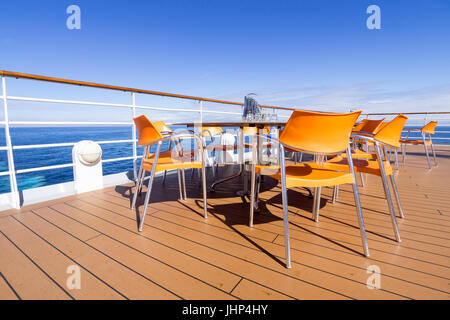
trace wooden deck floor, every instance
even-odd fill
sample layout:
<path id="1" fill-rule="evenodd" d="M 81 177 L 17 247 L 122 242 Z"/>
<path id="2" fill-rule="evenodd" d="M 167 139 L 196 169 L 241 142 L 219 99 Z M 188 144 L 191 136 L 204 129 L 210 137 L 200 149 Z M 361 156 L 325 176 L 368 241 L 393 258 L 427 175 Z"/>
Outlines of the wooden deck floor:
<path id="1" fill-rule="evenodd" d="M 209 196 L 209 219 L 203 219 L 200 187 L 196 177 L 188 181 L 188 201 L 179 202 L 176 175 L 170 176 L 164 186 L 157 180 L 143 233 L 137 233 L 136 214 L 129 209 L 130 186 L 120 186 L 25 207 L 20 211 L 0 212 L 0 299 L 450 299 L 450 149 L 438 148 L 439 166 L 428 171 L 420 149 L 408 156 L 406 165 L 402 165 L 397 179 L 406 217 L 398 221 L 403 242 L 399 244 L 394 241 L 390 218 L 379 177 L 368 176 L 366 187 L 360 189 L 371 258 L 360 255 L 362 251 L 351 187 L 341 187 L 337 204 L 330 203 L 331 189 L 324 188 L 319 224 L 311 220 L 312 201 L 302 189 L 288 190 L 293 267 L 289 270 L 284 267 L 284 249 L 280 189 L 272 179 L 265 179 L 262 192 L 263 213 L 256 215 L 254 228 L 248 228 L 248 205 L 233 194 L 242 187 L 238 179 L 217 187 L 217 191 Z M 66 269 L 72 265 L 80 266 L 81 273 L 81 289 L 68 289 L 66 283 L 69 276 Z M 381 289 L 369 289 L 366 284 L 368 277 L 367 266 L 378 266 L 381 273 Z"/>

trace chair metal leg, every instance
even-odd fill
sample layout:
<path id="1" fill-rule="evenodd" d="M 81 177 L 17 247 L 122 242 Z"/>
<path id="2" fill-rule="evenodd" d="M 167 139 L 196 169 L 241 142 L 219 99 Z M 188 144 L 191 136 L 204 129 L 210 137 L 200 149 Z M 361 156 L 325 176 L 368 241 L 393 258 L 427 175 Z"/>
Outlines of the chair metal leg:
<path id="1" fill-rule="evenodd" d="M 252 166 L 251 174 L 250 201 L 250 208 L 249 223 L 249 227 L 253 227 L 254 206 L 255 202 L 255 179 L 256 181 L 255 167 L 253 163 Z"/>
<path id="2" fill-rule="evenodd" d="M 353 187 L 354 199 L 357 211 L 359 227 L 360 228 L 360 232 L 364 254 L 367 257 L 371 256 L 370 255 L 368 247 L 367 240 L 364 223 L 362 213 L 362 208 L 361 208 L 359 195 L 357 183 L 356 179 L 356 175 L 354 169 L 353 162 L 351 156 L 351 149 L 350 145 L 347 149 L 347 156 L 349 164 L 349 167 L 354 179 Z"/>
<path id="3" fill-rule="evenodd" d="M 430 169 L 432 168 L 431 165 L 429 154 L 426 142 L 425 136 L 422 132 L 422 136 L 425 150 L 427 161 L 429 168 Z"/>
<path id="4" fill-rule="evenodd" d="M 404 165 L 406 162 L 406 144 L 402 144 L 402 149 L 403 158 L 402 160 Z"/>
<path id="5" fill-rule="evenodd" d="M 332 203 L 335 204 L 338 198 L 339 186 L 340 185 L 335 185 L 337 186 L 334 186 L 333 190 Z"/>
<path id="6" fill-rule="evenodd" d="M 182 185 L 180 170 L 181 169 L 177 169 L 178 182 L 179 188 L 180 197 L 178 198 L 181 200 L 183 200 Z"/>
<path id="7" fill-rule="evenodd" d="M 315 188 L 314 189 L 314 197 L 313 214 L 313 218 L 315 222 L 318 222 L 319 218 L 320 205 L 321 195 L 321 187 L 317 187 Z"/>
<path id="8" fill-rule="evenodd" d="M 202 182 L 203 192 L 204 210 L 204 218 L 207 218 L 207 194 L 206 177 L 206 172 L 204 163 L 203 162 L 202 171 Z M 198 170 L 199 172 L 201 171 L 199 170 Z"/>
<path id="9" fill-rule="evenodd" d="M 390 213 L 395 236 L 397 242 L 401 242 L 400 234 L 398 228 L 396 217 L 389 187 L 387 179 L 383 161 L 381 150 L 380 146 L 376 143 L 375 142 L 375 146 L 377 154 L 377 158 L 380 169 L 381 174 L 382 182 Z"/>
<path id="10" fill-rule="evenodd" d="M 213 150 L 212 155 L 212 161 L 211 168 L 214 179 L 216 175 L 215 168 L 215 162 L 216 164 L 215 155 L 215 150 Z"/>
<path id="11" fill-rule="evenodd" d="M 396 184 L 394 175 L 392 173 L 390 176 L 391 183 L 393 188 L 394 194 L 399 212 L 400 214 L 400 218 L 404 218 L 404 215 L 401 203 L 399 196 L 398 189 Z"/>
<path id="12" fill-rule="evenodd" d="M 394 149 L 395 159 L 396 170 L 399 170 L 399 164 L 398 157 L 398 153 L 397 149 Z"/>
<path id="13" fill-rule="evenodd" d="M 186 186 L 185 169 L 181 169 L 181 173 L 183 186 L 183 200 L 187 200 L 186 187 Z"/>
<path id="14" fill-rule="evenodd" d="M 156 151 L 151 173 L 150 179 L 149 181 L 146 195 L 144 205 L 142 216 L 139 225 L 139 229 L 138 227 L 139 232 L 142 232 L 143 227 L 147 209 L 150 199 L 151 192 L 154 179 L 156 171 L 156 165 L 158 160 L 162 142 L 159 142 L 157 146 L 157 150 Z"/>
<path id="15" fill-rule="evenodd" d="M 256 178 L 256 182 L 255 199 L 255 210 L 258 210 L 256 211 L 257 213 L 259 209 L 258 207 L 259 199 L 259 195 L 261 186 L 262 178 L 265 177 L 261 175 L 257 175 Z"/>
<path id="16" fill-rule="evenodd" d="M 359 172 L 361 182 L 361 186 L 364 187 L 365 187 L 364 174 L 361 172 Z"/>
<path id="17" fill-rule="evenodd" d="M 284 152 L 284 148 L 280 147 L 280 159 L 282 192 L 283 214 L 284 229 L 285 237 L 285 243 L 286 265 L 287 268 L 291 268 L 290 245 L 289 229 L 288 214 L 288 202 L 287 195 L 286 180 L 285 163 Z"/>
<path id="18" fill-rule="evenodd" d="M 135 191 L 133 197 L 132 203 L 131 206 L 131 210 L 134 210 L 137 199 L 137 196 L 142 186 L 143 181 L 142 177 L 145 176 L 145 171 L 143 170 L 142 163 L 139 171 L 138 176 L 135 187 Z"/>
<path id="19" fill-rule="evenodd" d="M 436 156 L 436 154 L 433 143 L 431 140 L 431 136 L 430 138 L 431 143 L 431 147 L 433 154 L 435 166 L 439 165 L 438 164 Z"/>

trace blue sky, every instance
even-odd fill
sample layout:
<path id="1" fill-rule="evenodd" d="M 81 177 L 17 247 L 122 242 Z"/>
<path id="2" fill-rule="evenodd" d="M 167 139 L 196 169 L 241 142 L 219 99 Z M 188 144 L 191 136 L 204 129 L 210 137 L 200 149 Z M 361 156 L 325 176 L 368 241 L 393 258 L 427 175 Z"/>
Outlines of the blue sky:
<path id="1" fill-rule="evenodd" d="M 153 1 L 64 1 L 16 1 L 2 2 L 0 25 L 0 69 L 206 97 L 242 101 L 245 93 L 256 92 L 258 101 L 263 104 L 334 111 L 345 111 L 359 108 L 370 112 L 450 111 L 450 0 L 407 1 L 397 0 L 384 1 L 370 0 L 322 1 L 318 0 L 292 1 L 215 0 Z M 130 98 L 121 93 L 112 93 L 8 79 L 8 95 L 17 95 L 128 103 Z M 62 107 L 10 102 L 12 120 L 57 119 L 86 120 L 86 111 L 96 119 L 105 117 L 105 109 Z M 71 3 L 81 7 L 81 30 L 67 30 L 66 25 L 66 9 Z M 376 3 L 381 9 L 381 30 L 370 30 L 366 27 L 367 7 Z M 139 104 L 196 107 L 191 103 L 140 97 Z M 118 120 L 125 115 L 123 109 L 108 115 L 110 120 Z M 155 113 L 155 119 L 173 119 L 174 115 Z M 217 109 L 230 110 L 230 107 L 216 106 Z"/>

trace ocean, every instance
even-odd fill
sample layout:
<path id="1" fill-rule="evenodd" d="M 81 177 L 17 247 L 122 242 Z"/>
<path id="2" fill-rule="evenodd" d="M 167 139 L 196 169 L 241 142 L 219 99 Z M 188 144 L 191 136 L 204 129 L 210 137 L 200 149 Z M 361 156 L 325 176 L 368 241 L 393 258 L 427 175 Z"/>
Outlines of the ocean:
<path id="1" fill-rule="evenodd" d="M 10 129 L 13 145 L 26 145 L 77 142 L 83 140 L 103 141 L 110 140 L 125 140 L 132 139 L 131 127 L 118 126 L 104 126 L 102 127 L 14 127 Z M 14 157 L 16 170 L 70 163 L 72 162 L 72 146 L 67 147 L 45 148 L 34 149 L 14 150 Z M 73 168 L 65 168 L 19 174 L 17 176 L 19 190 L 27 189 L 71 181 L 73 180 Z M 103 159 L 129 157 L 133 155 L 131 143 L 120 143 L 118 144 L 102 144 L 103 154 Z M 129 171 L 133 169 L 132 159 L 117 162 L 103 163 L 103 174 L 105 175 Z M 0 193 L 10 192 L 9 176 L 0 176 Z M 7 151 L 0 151 L 0 172 L 8 170 Z M 441 140 L 437 138 L 450 138 L 450 133 L 436 133 L 433 138 L 435 143 L 442 144 L 450 144 L 450 140 Z M 0 146 L 5 146 L 5 136 L 3 128 L 0 128 Z M 450 131 L 450 127 L 438 127 L 437 130 L 444 131 Z M 143 149 L 138 147 L 138 155 L 142 155 Z"/>

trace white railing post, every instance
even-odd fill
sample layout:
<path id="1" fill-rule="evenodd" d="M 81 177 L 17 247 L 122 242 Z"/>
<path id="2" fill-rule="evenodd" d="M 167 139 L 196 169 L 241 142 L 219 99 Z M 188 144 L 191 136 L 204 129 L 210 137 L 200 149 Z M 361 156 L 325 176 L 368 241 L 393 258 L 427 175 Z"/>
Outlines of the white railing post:
<path id="1" fill-rule="evenodd" d="M 136 127 L 134 121 L 133 122 L 132 126 L 133 154 L 133 175 L 135 182 L 137 178 L 137 152 L 136 133 Z M 135 93 L 131 91 L 132 116 L 133 120 L 136 116 L 135 99 Z"/>
<path id="2" fill-rule="evenodd" d="M 12 144 L 10 134 L 9 121 L 7 101 L 6 81 L 5 77 L 2 77 L 3 106 L 4 108 L 4 122 L 6 145 L 7 149 L 8 163 L 10 182 L 10 187 L 13 201 L 12 206 L 17 209 L 20 209 L 20 202 L 15 169 Z"/>
<path id="3" fill-rule="evenodd" d="M 200 126 L 203 126 L 203 102 L 202 100 L 198 100 L 199 108 L 200 122 Z M 207 152 L 201 151 L 204 153 L 201 155 L 199 154 L 195 156 L 195 160 L 197 161 L 201 160 L 201 157 L 204 156 L 208 157 L 208 152 L 206 151 Z M 194 141 L 191 142 L 191 147 L 196 147 L 195 146 L 195 145 L 193 146 L 192 143 L 197 143 Z M 200 128 L 197 129 L 199 129 L 198 132 L 200 135 Z M 205 159 L 205 161 L 208 161 L 208 159 Z M 204 139 L 202 136 L 201 139 Z"/>
<path id="4" fill-rule="evenodd" d="M 199 101 L 199 107 L 200 119 L 200 123 L 203 123 L 203 101 L 199 100 L 198 103 Z"/>

